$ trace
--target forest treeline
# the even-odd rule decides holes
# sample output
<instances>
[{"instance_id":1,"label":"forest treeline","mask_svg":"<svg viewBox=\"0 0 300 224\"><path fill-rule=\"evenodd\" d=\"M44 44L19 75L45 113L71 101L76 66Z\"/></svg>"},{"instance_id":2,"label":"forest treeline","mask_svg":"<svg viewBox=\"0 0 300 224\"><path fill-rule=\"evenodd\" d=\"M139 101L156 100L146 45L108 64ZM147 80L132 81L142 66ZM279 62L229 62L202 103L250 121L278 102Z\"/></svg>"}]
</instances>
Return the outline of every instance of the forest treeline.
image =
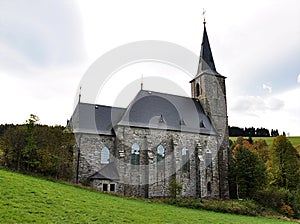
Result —
<instances>
[{"instance_id":1,"label":"forest treeline","mask_svg":"<svg viewBox=\"0 0 300 224\"><path fill-rule=\"evenodd\" d=\"M247 137L275 137L280 135L277 129L276 130L271 129L271 131L268 130L268 129L261 127L263 128L256 128L252 127L248 128L247 127L243 128L232 126L228 126L229 130L229 136L234 137L240 137L238 136ZM282 135L285 135L285 132L283 132Z\"/></svg>"},{"instance_id":2,"label":"forest treeline","mask_svg":"<svg viewBox=\"0 0 300 224\"><path fill-rule=\"evenodd\" d=\"M73 134L67 131L65 127L59 126L50 126L38 124L38 117L34 115L30 115L30 118L22 125L16 125L10 124L0 125L0 166L23 173L35 174L57 179L71 180L73 176L73 149L75 144L75 140Z\"/></svg>"}]
</instances>

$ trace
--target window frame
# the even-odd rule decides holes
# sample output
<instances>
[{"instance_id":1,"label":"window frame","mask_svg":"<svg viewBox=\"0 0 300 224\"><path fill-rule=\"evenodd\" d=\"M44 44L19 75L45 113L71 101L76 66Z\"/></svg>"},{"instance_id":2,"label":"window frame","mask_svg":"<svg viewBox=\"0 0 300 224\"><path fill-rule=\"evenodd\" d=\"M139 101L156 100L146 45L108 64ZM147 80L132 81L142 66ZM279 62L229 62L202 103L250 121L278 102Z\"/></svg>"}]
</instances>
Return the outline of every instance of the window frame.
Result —
<instances>
[{"instance_id":1,"label":"window frame","mask_svg":"<svg viewBox=\"0 0 300 224\"><path fill-rule=\"evenodd\" d=\"M133 143L131 147L131 165L140 165L140 148L139 144L135 143Z\"/></svg>"},{"instance_id":2,"label":"window frame","mask_svg":"<svg viewBox=\"0 0 300 224\"><path fill-rule=\"evenodd\" d=\"M181 161L182 165L181 163L182 172L184 172L185 173L190 171L189 156L189 152L188 148L184 147L183 147L181 151Z\"/></svg>"}]
</instances>

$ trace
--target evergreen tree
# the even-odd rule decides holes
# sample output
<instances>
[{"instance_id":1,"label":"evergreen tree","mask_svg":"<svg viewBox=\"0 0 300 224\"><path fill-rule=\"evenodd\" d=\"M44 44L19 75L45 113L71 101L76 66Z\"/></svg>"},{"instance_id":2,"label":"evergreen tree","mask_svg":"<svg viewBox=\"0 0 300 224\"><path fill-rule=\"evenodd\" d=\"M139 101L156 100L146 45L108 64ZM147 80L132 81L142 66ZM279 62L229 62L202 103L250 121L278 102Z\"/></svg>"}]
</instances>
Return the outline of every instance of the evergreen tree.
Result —
<instances>
[{"instance_id":1,"label":"evergreen tree","mask_svg":"<svg viewBox=\"0 0 300 224\"><path fill-rule=\"evenodd\" d=\"M278 187L282 187L286 189L292 190L296 190L299 186L300 178L300 163L298 158L296 149L294 148L286 136L279 136L274 139L273 144L270 155L270 159L268 165L268 170L270 174L270 183Z\"/></svg>"}]
</instances>

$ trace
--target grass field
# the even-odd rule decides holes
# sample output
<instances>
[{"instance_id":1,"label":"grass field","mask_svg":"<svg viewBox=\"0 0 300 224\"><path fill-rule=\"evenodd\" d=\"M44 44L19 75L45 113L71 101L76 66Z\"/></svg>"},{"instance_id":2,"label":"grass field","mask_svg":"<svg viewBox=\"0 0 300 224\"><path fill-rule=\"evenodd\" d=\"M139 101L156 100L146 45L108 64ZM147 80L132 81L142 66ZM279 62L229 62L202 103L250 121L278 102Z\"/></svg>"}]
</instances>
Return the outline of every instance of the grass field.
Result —
<instances>
[{"instance_id":1,"label":"grass field","mask_svg":"<svg viewBox=\"0 0 300 224\"><path fill-rule=\"evenodd\" d=\"M287 223L287 221L262 217L254 217L234 215L218 213L207 211L181 208L155 202L146 202L142 200L123 198L80 188L66 184L53 182L0 170L0 223L28 223L32 222L41 223L259 223Z\"/></svg>"},{"instance_id":2,"label":"grass field","mask_svg":"<svg viewBox=\"0 0 300 224\"><path fill-rule=\"evenodd\" d=\"M273 142L273 141L275 137L255 137L251 138L255 141L255 140L264 139L269 146L270 147L272 146ZM298 137L287 137L291 143L294 147L299 147L300 145L300 136ZM229 138L233 141L236 141L237 137L231 137ZM246 139L247 139L247 137L243 137Z\"/></svg>"}]
</instances>

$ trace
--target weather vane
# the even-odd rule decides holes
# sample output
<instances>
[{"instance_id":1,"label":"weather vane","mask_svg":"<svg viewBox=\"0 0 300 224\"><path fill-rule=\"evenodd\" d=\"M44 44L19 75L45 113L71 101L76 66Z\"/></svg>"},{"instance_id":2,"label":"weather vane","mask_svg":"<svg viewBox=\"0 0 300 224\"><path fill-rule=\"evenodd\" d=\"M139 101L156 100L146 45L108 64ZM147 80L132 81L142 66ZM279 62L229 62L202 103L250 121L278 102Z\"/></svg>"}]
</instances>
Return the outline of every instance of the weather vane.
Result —
<instances>
[{"instance_id":1,"label":"weather vane","mask_svg":"<svg viewBox=\"0 0 300 224\"><path fill-rule=\"evenodd\" d=\"M203 19L203 24L206 24L205 16L206 12L206 11L203 7L203 13L202 11Z\"/></svg>"}]
</instances>

